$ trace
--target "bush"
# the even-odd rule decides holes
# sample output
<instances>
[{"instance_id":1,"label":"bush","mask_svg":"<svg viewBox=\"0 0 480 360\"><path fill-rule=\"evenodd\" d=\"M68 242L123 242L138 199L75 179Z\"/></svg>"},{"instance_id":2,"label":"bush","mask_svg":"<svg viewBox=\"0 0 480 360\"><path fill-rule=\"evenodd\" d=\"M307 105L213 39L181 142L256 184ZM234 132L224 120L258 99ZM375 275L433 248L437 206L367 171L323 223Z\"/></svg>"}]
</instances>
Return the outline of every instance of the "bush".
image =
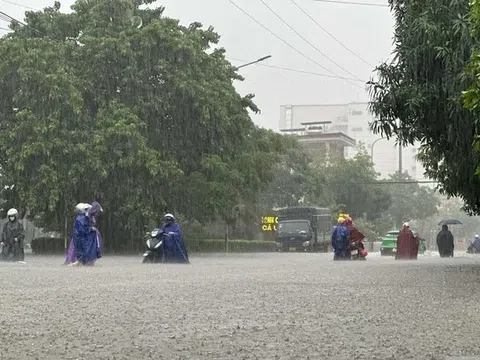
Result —
<instances>
[{"instance_id":1,"label":"bush","mask_svg":"<svg viewBox=\"0 0 480 360\"><path fill-rule=\"evenodd\" d=\"M276 242L272 241L237 240L230 240L228 244L229 252L236 253L270 252L275 252L277 248ZM198 252L203 253L225 252L225 241L217 239L203 239L195 241L186 241L187 250L192 253Z\"/></svg>"},{"instance_id":2,"label":"bush","mask_svg":"<svg viewBox=\"0 0 480 360\"><path fill-rule=\"evenodd\" d=\"M32 240L31 243L32 252L35 254L48 255L57 254L61 254L65 253L65 241L63 238L49 237L40 237Z\"/></svg>"}]
</instances>

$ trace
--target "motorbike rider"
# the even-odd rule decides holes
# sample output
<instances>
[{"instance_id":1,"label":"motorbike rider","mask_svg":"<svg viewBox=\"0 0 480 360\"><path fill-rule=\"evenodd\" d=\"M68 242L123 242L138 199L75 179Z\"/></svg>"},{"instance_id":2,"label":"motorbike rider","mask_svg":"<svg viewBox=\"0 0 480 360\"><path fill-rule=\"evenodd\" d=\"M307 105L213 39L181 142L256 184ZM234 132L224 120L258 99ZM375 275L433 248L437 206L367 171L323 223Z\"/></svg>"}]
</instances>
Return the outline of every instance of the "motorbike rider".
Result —
<instances>
[{"instance_id":1,"label":"motorbike rider","mask_svg":"<svg viewBox=\"0 0 480 360\"><path fill-rule=\"evenodd\" d=\"M22 223L18 219L18 212L15 208L8 209L7 215L8 221L4 225L3 230L1 236L1 243L2 250L1 259L4 261L11 261L24 262L24 245L25 231Z\"/></svg>"},{"instance_id":2,"label":"motorbike rider","mask_svg":"<svg viewBox=\"0 0 480 360\"><path fill-rule=\"evenodd\" d=\"M349 259L348 252L349 243L348 236L348 231L345 225L345 217L340 216L337 221L338 223L332 233L331 240L331 244L334 251L334 260L345 260Z\"/></svg>"},{"instance_id":3,"label":"motorbike rider","mask_svg":"<svg viewBox=\"0 0 480 360\"><path fill-rule=\"evenodd\" d=\"M480 252L480 238L478 234L476 234L474 238L474 240L472 244L473 248L472 250L475 252Z\"/></svg>"},{"instance_id":4,"label":"motorbike rider","mask_svg":"<svg viewBox=\"0 0 480 360\"><path fill-rule=\"evenodd\" d=\"M349 238L349 245L354 245L358 246L359 249L362 256L366 257L368 253L365 249L363 242L365 238L364 234L359 231L355 226L351 217L349 215L345 220L345 226L347 227Z\"/></svg>"}]
</instances>

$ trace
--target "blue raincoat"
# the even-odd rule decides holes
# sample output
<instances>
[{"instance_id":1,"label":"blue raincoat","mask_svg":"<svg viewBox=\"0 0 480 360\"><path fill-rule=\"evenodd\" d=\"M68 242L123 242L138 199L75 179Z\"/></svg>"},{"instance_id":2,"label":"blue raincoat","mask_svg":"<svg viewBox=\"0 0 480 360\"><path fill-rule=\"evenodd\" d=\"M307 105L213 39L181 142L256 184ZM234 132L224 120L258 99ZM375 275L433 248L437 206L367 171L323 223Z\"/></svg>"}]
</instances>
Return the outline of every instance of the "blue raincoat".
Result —
<instances>
[{"instance_id":1,"label":"blue raincoat","mask_svg":"<svg viewBox=\"0 0 480 360\"><path fill-rule=\"evenodd\" d=\"M343 224L338 224L333 231L331 241L332 247L334 251L334 259L345 259L347 256L349 242L348 239L348 231L347 227Z\"/></svg>"},{"instance_id":2,"label":"blue raincoat","mask_svg":"<svg viewBox=\"0 0 480 360\"><path fill-rule=\"evenodd\" d=\"M78 215L75 221L73 238L75 247L75 252L77 260L83 264L93 264L97 259L101 257L101 253L100 236L98 231L95 227L96 223L96 218L103 210L98 202L94 202L88 211L87 215L83 214Z\"/></svg>"},{"instance_id":3,"label":"blue raincoat","mask_svg":"<svg viewBox=\"0 0 480 360\"><path fill-rule=\"evenodd\" d=\"M163 262L170 263L189 263L189 259L187 250L185 246L182 232L178 223L174 223L172 224L164 224L160 227L163 233Z\"/></svg>"}]
</instances>

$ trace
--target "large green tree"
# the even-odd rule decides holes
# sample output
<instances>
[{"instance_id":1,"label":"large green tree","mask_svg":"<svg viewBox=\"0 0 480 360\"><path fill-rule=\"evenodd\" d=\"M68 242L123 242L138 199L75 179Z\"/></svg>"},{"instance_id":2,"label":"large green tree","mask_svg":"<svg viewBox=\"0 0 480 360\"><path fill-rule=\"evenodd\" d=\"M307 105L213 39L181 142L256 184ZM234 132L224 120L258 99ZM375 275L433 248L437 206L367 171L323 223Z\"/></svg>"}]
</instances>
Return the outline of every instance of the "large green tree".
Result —
<instances>
[{"instance_id":1,"label":"large green tree","mask_svg":"<svg viewBox=\"0 0 480 360\"><path fill-rule=\"evenodd\" d=\"M331 158L327 160L325 164L319 167L320 173L326 173L328 187L325 191L325 196L333 206L340 210L346 211L355 218L362 217L370 221L379 218L390 205L391 201L389 194L383 187L379 187L376 183L378 177L370 157L364 148L360 147L356 155L350 159L344 159L343 157Z\"/></svg>"},{"instance_id":2,"label":"large green tree","mask_svg":"<svg viewBox=\"0 0 480 360\"><path fill-rule=\"evenodd\" d=\"M391 184L385 184L386 189L390 195L392 201L391 205L386 211L391 217L397 229L400 229L403 222L414 220L421 220L429 217L437 213L437 208L440 204L440 200L435 194L433 190L415 183L413 178L406 173L400 173L398 172L389 176Z\"/></svg>"},{"instance_id":3,"label":"large green tree","mask_svg":"<svg viewBox=\"0 0 480 360\"><path fill-rule=\"evenodd\" d=\"M177 20L163 17L163 8L140 9L140 5L151 4L151 0L76 1L70 14L62 13L58 2L41 12L26 12L26 27L12 25L14 32L0 40L0 163L5 183L15 185L8 200L28 212L46 229L59 231L64 229L64 219L70 219L75 202L99 200L106 210L103 223L107 245L111 249L133 248L144 223L159 221L163 211L179 211L204 221L218 218L230 223L236 210L246 203L256 203L258 193L271 179L276 163L289 146L280 135L258 129L251 121L247 110L258 111L250 95L242 97L235 90L232 80L241 78L225 58L223 49L213 48L220 38L212 28L205 29L198 23L182 27Z\"/></svg>"},{"instance_id":4,"label":"large green tree","mask_svg":"<svg viewBox=\"0 0 480 360\"><path fill-rule=\"evenodd\" d=\"M480 183L475 173L480 156L472 147L472 141L478 129L473 114L463 107L462 92L472 83L472 77L465 74L465 68L469 60L473 42L470 32L467 0L388 0L395 20L393 60L378 66L377 71L378 78L371 82L371 109L376 117L373 129L389 138L395 136L403 143L422 142L419 157L426 171L426 175L440 183L440 192L453 196L460 196L465 202L466 209L475 212L480 212Z\"/></svg>"}]
</instances>

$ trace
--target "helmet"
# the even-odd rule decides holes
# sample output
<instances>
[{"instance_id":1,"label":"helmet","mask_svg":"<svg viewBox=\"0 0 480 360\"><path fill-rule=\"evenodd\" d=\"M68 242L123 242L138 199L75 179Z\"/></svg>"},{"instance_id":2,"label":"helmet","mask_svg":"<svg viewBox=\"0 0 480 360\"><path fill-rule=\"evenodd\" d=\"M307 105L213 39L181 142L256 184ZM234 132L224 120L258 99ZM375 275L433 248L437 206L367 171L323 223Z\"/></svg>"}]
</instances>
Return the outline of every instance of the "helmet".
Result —
<instances>
[{"instance_id":1,"label":"helmet","mask_svg":"<svg viewBox=\"0 0 480 360\"><path fill-rule=\"evenodd\" d=\"M477 234L475 234L475 238L479 238L479 235Z\"/></svg>"},{"instance_id":2,"label":"helmet","mask_svg":"<svg viewBox=\"0 0 480 360\"><path fill-rule=\"evenodd\" d=\"M406 221L403 225L403 227L409 227L409 223L407 222Z\"/></svg>"},{"instance_id":3,"label":"helmet","mask_svg":"<svg viewBox=\"0 0 480 360\"><path fill-rule=\"evenodd\" d=\"M18 216L18 211L14 208L12 208L8 210L7 215L7 216L10 221L14 221Z\"/></svg>"},{"instance_id":4,"label":"helmet","mask_svg":"<svg viewBox=\"0 0 480 360\"><path fill-rule=\"evenodd\" d=\"M78 213L86 212L90 206L89 204L85 203L78 203L75 208L75 212Z\"/></svg>"},{"instance_id":5,"label":"helmet","mask_svg":"<svg viewBox=\"0 0 480 360\"><path fill-rule=\"evenodd\" d=\"M168 213L164 215L164 221L167 223L173 223L175 220L174 216L172 215L174 214Z\"/></svg>"}]
</instances>

